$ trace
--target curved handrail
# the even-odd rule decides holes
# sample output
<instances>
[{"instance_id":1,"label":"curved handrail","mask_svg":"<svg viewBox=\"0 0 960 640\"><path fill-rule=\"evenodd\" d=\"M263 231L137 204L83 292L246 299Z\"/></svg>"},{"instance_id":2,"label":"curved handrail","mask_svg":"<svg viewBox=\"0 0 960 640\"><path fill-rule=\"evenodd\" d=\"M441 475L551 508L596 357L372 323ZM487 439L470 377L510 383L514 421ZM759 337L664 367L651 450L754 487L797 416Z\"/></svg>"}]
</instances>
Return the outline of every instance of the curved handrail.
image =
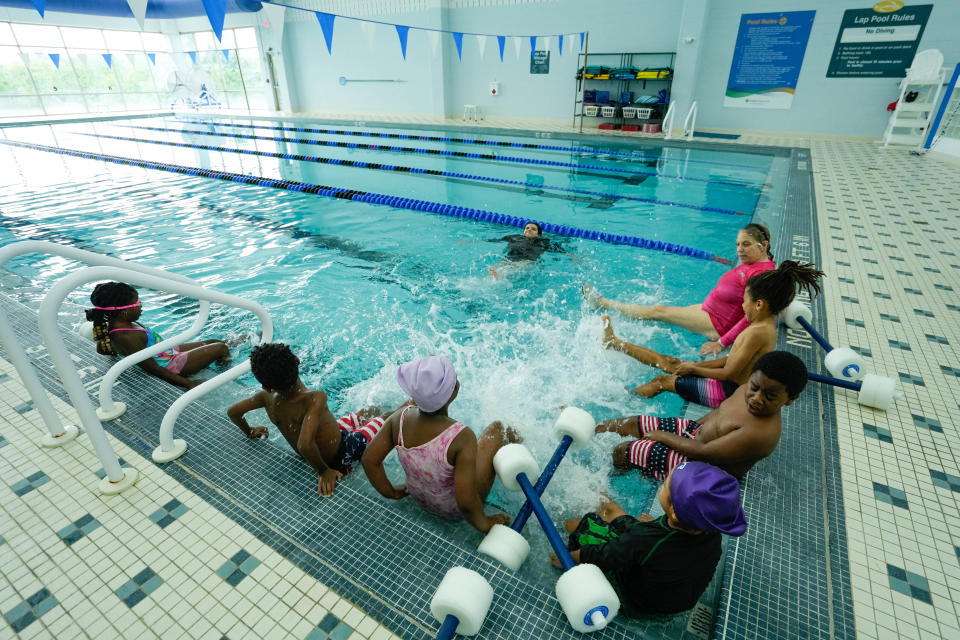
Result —
<instances>
[{"instance_id":1,"label":"curved handrail","mask_svg":"<svg viewBox=\"0 0 960 640\"><path fill-rule=\"evenodd\" d=\"M48 345L48 350L79 413L82 405L84 410L81 414L85 427L92 413L96 426L102 433L102 427L83 388L79 378L70 361L56 324L56 313L65 297L76 287L91 281L114 278L122 278L131 283L151 289L167 291L194 298L241 308L251 311L260 319L262 326L261 340L266 343L272 340L273 325L266 310L257 303L196 285L170 280L167 275L161 276L134 272L121 267L98 266L81 269L62 278L51 288L41 305L40 312L41 334ZM185 443L179 445L174 442L172 435L174 423L187 404L229 381L250 371L250 362L246 361L187 391L169 407L162 420L159 435L160 445L154 453L155 460L159 457L165 461L171 459L185 450ZM176 455L169 455L176 450Z\"/></svg>"},{"instance_id":2,"label":"curved handrail","mask_svg":"<svg viewBox=\"0 0 960 640\"><path fill-rule=\"evenodd\" d=\"M70 429L65 429L59 416L53 406L22 346L11 328L9 320L4 310L0 307L0 340L47 428L53 442L58 439L62 442L70 439L69 435ZM88 251L44 241L29 240L16 242L0 247L0 267L13 258L30 253L44 253L73 259L87 264L120 266L137 272L163 274L166 278L187 282L194 282L187 277ZM105 469L109 465L101 458ZM116 458L111 447L110 452Z\"/></svg>"},{"instance_id":3,"label":"curved handrail","mask_svg":"<svg viewBox=\"0 0 960 640\"><path fill-rule=\"evenodd\" d=\"M199 313L190 328L183 332L160 342L148 348L143 349L125 357L113 365L102 378L99 389L100 409L101 415L108 415L114 413L116 409L112 397L112 388L121 374L126 370L162 352L186 342L201 332L209 317L209 301L201 300L199 306Z\"/></svg>"},{"instance_id":4,"label":"curved handrail","mask_svg":"<svg viewBox=\"0 0 960 640\"><path fill-rule=\"evenodd\" d=\"M684 121L683 129L685 138L689 141L693 140L694 130L698 106L696 100L692 104Z\"/></svg>"},{"instance_id":5,"label":"curved handrail","mask_svg":"<svg viewBox=\"0 0 960 640\"><path fill-rule=\"evenodd\" d=\"M673 123L675 116L675 102L671 102L668 108L662 124L662 130L665 132L664 139L672 139L672 133Z\"/></svg>"}]
</instances>

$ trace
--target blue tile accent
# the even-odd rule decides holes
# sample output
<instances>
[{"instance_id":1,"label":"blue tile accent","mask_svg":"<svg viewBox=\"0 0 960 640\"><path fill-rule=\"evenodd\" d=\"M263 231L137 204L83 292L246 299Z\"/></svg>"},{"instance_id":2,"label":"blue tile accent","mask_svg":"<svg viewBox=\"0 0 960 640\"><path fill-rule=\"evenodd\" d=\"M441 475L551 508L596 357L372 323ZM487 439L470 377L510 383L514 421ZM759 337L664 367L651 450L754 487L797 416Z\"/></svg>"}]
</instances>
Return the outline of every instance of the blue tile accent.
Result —
<instances>
[{"instance_id":1,"label":"blue tile accent","mask_svg":"<svg viewBox=\"0 0 960 640\"><path fill-rule=\"evenodd\" d=\"M946 306L947 309L953 311L960 311L960 306L955 305L947 303Z\"/></svg>"},{"instance_id":2,"label":"blue tile accent","mask_svg":"<svg viewBox=\"0 0 960 640\"><path fill-rule=\"evenodd\" d=\"M907 287L905 287L904 290L907 293L915 295L923 295L923 292L920 290Z\"/></svg>"},{"instance_id":3,"label":"blue tile accent","mask_svg":"<svg viewBox=\"0 0 960 640\"><path fill-rule=\"evenodd\" d=\"M946 374L955 376L960 378L960 369L955 368L944 365L940 365L941 371Z\"/></svg>"},{"instance_id":4,"label":"blue tile accent","mask_svg":"<svg viewBox=\"0 0 960 640\"><path fill-rule=\"evenodd\" d=\"M934 419L914 414L911 414L914 424L919 427L926 428L939 433L943 432L942 427L938 421Z\"/></svg>"},{"instance_id":5,"label":"blue tile accent","mask_svg":"<svg viewBox=\"0 0 960 640\"><path fill-rule=\"evenodd\" d=\"M873 293L874 297L881 299L887 300L891 300L892 299L890 295L885 293L881 292L874 291Z\"/></svg>"},{"instance_id":6,"label":"blue tile accent","mask_svg":"<svg viewBox=\"0 0 960 640\"><path fill-rule=\"evenodd\" d=\"M32 401L28 401L13 408L18 413L22 415L28 412L34 408Z\"/></svg>"},{"instance_id":7,"label":"blue tile accent","mask_svg":"<svg viewBox=\"0 0 960 640\"><path fill-rule=\"evenodd\" d=\"M163 529L173 522L179 517L188 511L188 508L178 500L173 499L154 512L149 515L149 519L157 524Z\"/></svg>"},{"instance_id":8,"label":"blue tile accent","mask_svg":"<svg viewBox=\"0 0 960 640\"><path fill-rule=\"evenodd\" d=\"M931 318L935 317L935 315L931 312L925 310L919 309L914 309L915 314L919 316Z\"/></svg>"},{"instance_id":9,"label":"blue tile accent","mask_svg":"<svg viewBox=\"0 0 960 640\"><path fill-rule=\"evenodd\" d=\"M10 443L2 436L0 436L0 447L2 447Z\"/></svg>"},{"instance_id":10,"label":"blue tile accent","mask_svg":"<svg viewBox=\"0 0 960 640\"><path fill-rule=\"evenodd\" d=\"M960 477L949 474L939 470L929 469L932 481L934 485L942 488L946 488L956 492L960 492Z\"/></svg>"},{"instance_id":11,"label":"blue tile accent","mask_svg":"<svg viewBox=\"0 0 960 640\"><path fill-rule=\"evenodd\" d=\"M51 479L41 471L38 471L12 485L11 486L12 490L19 496L22 496L39 487L48 482Z\"/></svg>"},{"instance_id":12,"label":"blue tile accent","mask_svg":"<svg viewBox=\"0 0 960 640\"><path fill-rule=\"evenodd\" d=\"M932 334L925 334L925 336L929 341L937 344L946 345L950 344L948 340L945 337Z\"/></svg>"},{"instance_id":13,"label":"blue tile accent","mask_svg":"<svg viewBox=\"0 0 960 640\"><path fill-rule=\"evenodd\" d=\"M10 376L6 374L0 374L0 383L8 381L10 378Z\"/></svg>"},{"instance_id":14,"label":"blue tile accent","mask_svg":"<svg viewBox=\"0 0 960 640\"><path fill-rule=\"evenodd\" d=\"M864 357L872 357L872 351L868 348L851 345L850 348L854 351L860 355Z\"/></svg>"},{"instance_id":15,"label":"blue tile accent","mask_svg":"<svg viewBox=\"0 0 960 640\"><path fill-rule=\"evenodd\" d=\"M115 593L128 607L132 608L144 599L153 591L161 585L163 581L150 567L146 567L118 588Z\"/></svg>"},{"instance_id":16,"label":"blue tile accent","mask_svg":"<svg viewBox=\"0 0 960 640\"><path fill-rule=\"evenodd\" d=\"M947 285L940 284L934 283L934 287L939 290L952 292L953 288Z\"/></svg>"},{"instance_id":17,"label":"blue tile accent","mask_svg":"<svg viewBox=\"0 0 960 640\"><path fill-rule=\"evenodd\" d=\"M100 523L96 520L88 513L79 519L68 525L59 531L58 534L68 546L79 540L100 526Z\"/></svg>"},{"instance_id":18,"label":"blue tile accent","mask_svg":"<svg viewBox=\"0 0 960 640\"><path fill-rule=\"evenodd\" d=\"M922 576L888 564L887 567L890 586L894 590L922 601L928 604L932 604L932 601L928 582Z\"/></svg>"},{"instance_id":19,"label":"blue tile accent","mask_svg":"<svg viewBox=\"0 0 960 640\"><path fill-rule=\"evenodd\" d=\"M869 273L867 274L868 278L878 280L884 280L883 276L879 274L875 274Z\"/></svg>"},{"instance_id":20,"label":"blue tile accent","mask_svg":"<svg viewBox=\"0 0 960 640\"><path fill-rule=\"evenodd\" d=\"M848 318L845 319L846 324L856 327L860 328L864 328L865 324L860 320Z\"/></svg>"},{"instance_id":21,"label":"blue tile accent","mask_svg":"<svg viewBox=\"0 0 960 640\"><path fill-rule=\"evenodd\" d=\"M895 322L899 323L900 321L899 317L895 315L884 313L879 313L879 317L884 320Z\"/></svg>"},{"instance_id":22,"label":"blue tile accent","mask_svg":"<svg viewBox=\"0 0 960 640\"><path fill-rule=\"evenodd\" d=\"M902 491L877 482L873 482L873 486L875 497L879 500L904 509L908 509L908 503L906 498L906 494Z\"/></svg>"},{"instance_id":23,"label":"blue tile accent","mask_svg":"<svg viewBox=\"0 0 960 640\"><path fill-rule=\"evenodd\" d=\"M342 621L329 635L330 640L345 640L353 633L353 629Z\"/></svg>"},{"instance_id":24,"label":"blue tile accent","mask_svg":"<svg viewBox=\"0 0 960 640\"><path fill-rule=\"evenodd\" d=\"M898 349L907 351L911 351L911 346L907 343L892 339L887 339L890 346Z\"/></svg>"},{"instance_id":25,"label":"blue tile accent","mask_svg":"<svg viewBox=\"0 0 960 640\"><path fill-rule=\"evenodd\" d=\"M866 423L863 423L864 432L866 436L888 443L893 443L890 431L881 427Z\"/></svg>"},{"instance_id":26,"label":"blue tile accent","mask_svg":"<svg viewBox=\"0 0 960 640\"><path fill-rule=\"evenodd\" d=\"M46 588L42 588L9 611L5 613L4 617L14 632L18 633L59 604L53 595Z\"/></svg>"},{"instance_id":27,"label":"blue tile accent","mask_svg":"<svg viewBox=\"0 0 960 640\"><path fill-rule=\"evenodd\" d=\"M106 477L105 469L102 467L95 472L98 478L103 479ZM121 467L125 466L128 463L122 458L118 456L118 461Z\"/></svg>"},{"instance_id":28,"label":"blue tile accent","mask_svg":"<svg viewBox=\"0 0 960 640\"><path fill-rule=\"evenodd\" d=\"M235 587L257 567L261 563L258 559L245 550L241 548L215 572L230 585Z\"/></svg>"},{"instance_id":29,"label":"blue tile accent","mask_svg":"<svg viewBox=\"0 0 960 640\"><path fill-rule=\"evenodd\" d=\"M859 304L859 299L848 296L842 295L841 298L842 301L854 304Z\"/></svg>"},{"instance_id":30,"label":"blue tile accent","mask_svg":"<svg viewBox=\"0 0 960 640\"><path fill-rule=\"evenodd\" d=\"M844 277L839 277L838 275L837 280L840 282L847 284L855 284L855 281L852 279Z\"/></svg>"},{"instance_id":31,"label":"blue tile accent","mask_svg":"<svg viewBox=\"0 0 960 640\"><path fill-rule=\"evenodd\" d=\"M902 372L898 372L899 377L902 382L912 384L918 386L925 386L923 379L919 376Z\"/></svg>"},{"instance_id":32,"label":"blue tile accent","mask_svg":"<svg viewBox=\"0 0 960 640\"><path fill-rule=\"evenodd\" d=\"M328 633L334 629L340 621L338 617L332 613L328 613L321 621L317 626L317 628L326 633Z\"/></svg>"}]
</instances>

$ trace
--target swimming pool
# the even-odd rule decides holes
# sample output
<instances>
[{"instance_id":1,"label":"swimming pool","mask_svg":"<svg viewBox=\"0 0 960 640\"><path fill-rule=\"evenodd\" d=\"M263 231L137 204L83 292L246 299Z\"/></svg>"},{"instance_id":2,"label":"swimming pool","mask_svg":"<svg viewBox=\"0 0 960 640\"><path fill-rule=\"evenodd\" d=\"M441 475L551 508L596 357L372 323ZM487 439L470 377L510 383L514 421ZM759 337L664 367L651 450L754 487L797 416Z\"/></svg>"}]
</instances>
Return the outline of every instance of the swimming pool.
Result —
<instances>
[{"instance_id":1,"label":"swimming pool","mask_svg":"<svg viewBox=\"0 0 960 640\"><path fill-rule=\"evenodd\" d=\"M479 430L496 418L517 426L539 460L546 460L556 444L548 432L559 404L581 405L599 419L634 413L677 414L682 404L677 397L635 398L624 392L653 373L622 355L602 352L598 316L581 302L580 285L586 281L641 302L702 300L726 266L690 257L576 238L556 238L577 260L561 254L546 254L538 264L502 280L490 279L486 268L502 259L504 244L485 242L519 230L496 224L448 218L415 211L141 169L0 145L0 162L19 171L6 174L0 204L0 241L51 239L139 261L198 279L202 284L257 300L271 311L279 338L290 343L302 359L304 383L328 391L332 406L345 411L372 404L392 406L403 400L393 378L396 363L434 352L447 354L456 364L463 389L450 414ZM396 144L366 135L363 143L510 156L509 161L208 135L222 133L354 143L360 137L158 120L5 129L7 139L125 157L444 202L555 223L682 244L730 259L736 230L754 218L777 230L784 159L763 154L506 136L483 134L470 138L583 149L563 151L409 139ZM654 485L630 476L610 480L609 450L616 436L605 436L598 445L569 457L544 499L556 519L589 510L598 490L608 490L631 511L647 508ZM75 266L55 258L24 258L11 264L20 298L35 306L56 277ZM693 359L701 340L682 331L618 320L615 326L626 339ZM168 333L186 327L196 305L170 296L144 292L144 321ZM516 181L524 185L208 150L212 146L373 163ZM234 335L250 330L248 318L216 308L207 335ZM252 377L208 400L221 409L254 386ZM86 304L89 289L72 295L63 320L73 324ZM513 513L521 501L496 487L491 499ZM411 130L338 126L338 130L413 136ZM553 575L544 563L528 562L523 570L533 577ZM455 138L456 133L430 129L414 135ZM305 128L302 123L258 122L273 127ZM134 141L130 138L191 144L181 147ZM347 481L361 488L367 484L357 473ZM436 526L456 536L457 529L436 521ZM250 351L247 343L236 350L238 359Z\"/></svg>"}]
</instances>

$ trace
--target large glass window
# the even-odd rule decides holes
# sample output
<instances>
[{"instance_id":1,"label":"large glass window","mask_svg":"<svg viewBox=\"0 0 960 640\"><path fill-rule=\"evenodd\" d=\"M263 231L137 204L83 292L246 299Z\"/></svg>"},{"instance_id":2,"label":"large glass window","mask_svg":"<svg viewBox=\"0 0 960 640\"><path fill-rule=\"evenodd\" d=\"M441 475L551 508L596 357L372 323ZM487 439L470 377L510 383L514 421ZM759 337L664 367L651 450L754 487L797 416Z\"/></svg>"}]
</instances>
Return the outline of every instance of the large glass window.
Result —
<instances>
[{"instance_id":1,"label":"large glass window","mask_svg":"<svg viewBox=\"0 0 960 640\"><path fill-rule=\"evenodd\" d=\"M0 116L95 112L149 109L169 106L173 100L173 90L188 88L191 95L201 84L214 99L225 107L242 109L266 107L255 28L225 29L219 42L210 31L170 35L155 33L0 22ZM196 62L187 56L186 51L196 52Z\"/></svg>"}]
</instances>

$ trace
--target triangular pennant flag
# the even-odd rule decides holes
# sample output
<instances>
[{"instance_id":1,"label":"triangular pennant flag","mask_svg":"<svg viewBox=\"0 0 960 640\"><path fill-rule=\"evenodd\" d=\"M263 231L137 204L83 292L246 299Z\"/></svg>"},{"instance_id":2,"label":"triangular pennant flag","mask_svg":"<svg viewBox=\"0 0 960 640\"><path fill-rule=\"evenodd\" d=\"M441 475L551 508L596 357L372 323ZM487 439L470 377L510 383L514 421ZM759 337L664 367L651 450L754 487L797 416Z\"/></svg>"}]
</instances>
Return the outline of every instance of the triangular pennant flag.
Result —
<instances>
[{"instance_id":1,"label":"triangular pennant flag","mask_svg":"<svg viewBox=\"0 0 960 640\"><path fill-rule=\"evenodd\" d=\"M530 40L530 46L531 56L532 58L533 54L536 50L537 40L537 36L532 36L528 39Z\"/></svg>"},{"instance_id":2,"label":"triangular pennant flag","mask_svg":"<svg viewBox=\"0 0 960 640\"><path fill-rule=\"evenodd\" d=\"M112 54L106 53L101 54L101 55L108 66L108 68L112 68Z\"/></svg>"},{"instance_id":3,"label":"triangular pennant flag","mask_svg":"<svg viewBox=\"0 0 960 640\"><path fill-rule=\"evenodd\" d=\"M224 21L226 10L226 0L202 0L202 4L215 35L218 41L221 40Z\"/></svg>"},{"instance_id":4,"label":"triangular pennant flag","mask_svg":"<svg viewBox=\"0 0 960 640\"><path fill-rule=\"evenodd\" d=\"M523 44L523 38L520 36L516 36L512 38L514 42L514 46L517 59L520 61Z\"/></svg>"},{"instance_id":5,"label":"triangular pennant flag","mask_svg":"<svg viewBox=\"0 0 960 640\"><path fill-rule=\"evenodd\" d=\"M484 56L487 42L487 35L476 35L477 42L480 54L480 59L482 60Z\"/></svg>"},{"instance_id":6,"label":"triangular pennant flag","mask_svg":"<svg viewBox=\"0 0 960 640\"><path fill-rule=\"evenodd\" d=\"M400 41L402 55L404 60L406 56L407 38L409 30L408 26L399 25L395 25L396 30Z\"/></svg>"},{"instance_id":7,"label":"triangular pennant flag","mask_svg":"<svg viewBox=\"0 0 960 640\"><path fill-rule=\"evenodd\" d=\"M187 52L186 52L192 61L194 65L197 63L197 52L195 51L189 51Z\"/></svg>"},{"instance_id":8,"label":"triangular pennant flag","mask_svg":"<svg viewBox=\"0 0 960 640\"><path fill-rule=\"evenodd\" d=\"M230 49L221 49L222 53L224 57L225 61L229 62L230 56L229 57L230 51Z\"/></svg>"},{"instance_id":9,"label":"triangular pennant flag","mask_svg":"<svg viewBox=\"0 0 960 640\"><path fill-rule=\"evenodd\" d=\"M29 66L29 62L30 54L28 53L20 53L20 56L24 65L25 66Z\"/></svg>"},{"instance_id":10,"label":"triangular pennant flag","mask_svg":"<svg viewBox=\"0 0 960 640\"><path fill-rule=\"evenodd\" d=\"M45 5L45 0L31 0L32 3L43 19L44 15Z\"/></svg>"},{"instance_id":11,"label":"triangular pennant flag","mask_svg":"<svg viewBox=\"0 0 960 640\"><path fill-rule=\"evenodd\" d=\"M543 40L544 50L550 51L552 46L552 36L543 36L542 39Z\"/></svg>"},{"instance_id":12,"label":"triangular pennant flag","mask_svg":"<svg viewBox=\"0 0 960 640\"><path fill-rule=\"evenodd\" d=\"M457 50L458 56L458 60L462 60L462 46L463 34L461 33L455 32L452 34Z\"/></svg>"},{"instance_id":13,"label":"triangular pennant flag","mask_svg":"<svg viewBox=\"0 0 960 640\"><path fill-rule=\"evenodd\" d=\"M437 50L440 40L440 32L435 30L426 31L431 47L431 56L436 57Z\"/></svg>"},{"instance_id":14,"label":"triangular pennant flag","mask_svg":"<svg viewBox=\"0 0 960 640\"><path fill-rule=\"evenodd\" d=\"M580 50L583 51L584 47L585 32L580 32Z\"/></svg>"},{"instance_id":15,"label":"triangular pennant flag","mask_svg":"<svg viewBox=\"0 0 960 640\"><path fill-rule=\"evenodd\" d=\"M367 44L367 49L372 49L375 32L375 24L371 22L365 21L360 21L360 27L365 37Z\"/></svg>"},{"instance_id":16,"label":"triangular pennant flag","mask_svg":"<svg viewBox=\"0 0 960 640\"><path fill-rule=\"evenodd\" d=\"M59 69L60 59L60 54L56 53L52 53L48 54L51 60L57 69Z\"/></svg>"},{"instance_id":17,"label":"triangular pennant flag","mask_svg":"<svg viewBox=\"0 0 960 640\"><path fill-rule=\"evenodd\" d=\"M504 36L497 36L497 40L498 44L500 61L503 62L504 49L506 37Z\"/></svg>"},{"instance_id":18,"label":"triangular pennant flag","mask_svg":"<svg viewBox=\"0 0 960 640\"><path fill-rule=\"evenodd\" d=\"M146 55L154 66L156 65L156 53L147 53Z\"/></svg>"},{"instance_id":19,"label":"triangular pennant flag","mask_svg":"<svg viewBox=\"0 0 960 640\"><path fill-rule=\"evenodd\" d=\"M563 52L563 46L564 36L565 35L562 34L558 35L558 45L559 55L562 56Z\"/></svg>"},{"instance_id":20,"label":"triangular pennant flag","mask_svg":"<svg viewBox=\"0 0 960 640\"><path fill-rule=\"evenodd\" d=\"M141 30L144 30L144 23L148 0L126 0L129 7Z\"/></svg>"},{"instance_id":21,"label":"triangular pennant flag","mask_svg":"<svg viewBox=\"0 0 960 640\"><path fill-rule=\"evenodd\" d=\"M335 16L336 15L319 12L314 12L320 24L328 51L328 54L332 54L332 41Z\"/></svg>"}]
</instances>

